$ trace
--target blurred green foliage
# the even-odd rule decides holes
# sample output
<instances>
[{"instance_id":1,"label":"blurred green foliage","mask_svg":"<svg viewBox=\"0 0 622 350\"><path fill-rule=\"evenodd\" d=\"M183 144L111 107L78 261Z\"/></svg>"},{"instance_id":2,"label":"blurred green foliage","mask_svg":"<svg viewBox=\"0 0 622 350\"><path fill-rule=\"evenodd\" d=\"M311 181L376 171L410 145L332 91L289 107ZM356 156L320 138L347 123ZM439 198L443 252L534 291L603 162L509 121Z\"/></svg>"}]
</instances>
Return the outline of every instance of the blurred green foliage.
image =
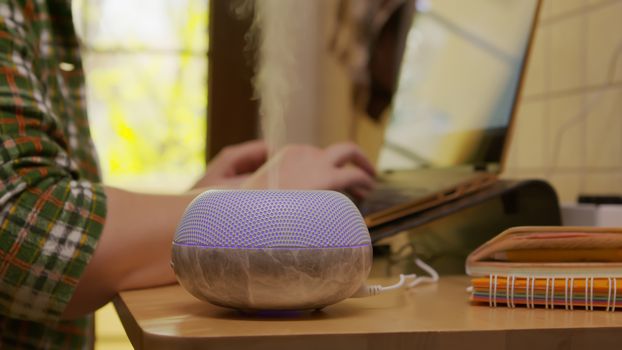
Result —
<instances>
[{"instance_id":1,"label":"blurred green foliage","mask_svg":"<svg viewBox=\"0 0 622 350\"><path fill-rule=\"evenodd\" d=\"M92 132L99 154L105 183L127 188L175 192L187 188L203 172L206 135L208 16L208 0L134 0L130 2L119 0L81 0L74 3L78 31L83 43L83 53L87 82L88 109Z\"/></svg>"}]
</instances>

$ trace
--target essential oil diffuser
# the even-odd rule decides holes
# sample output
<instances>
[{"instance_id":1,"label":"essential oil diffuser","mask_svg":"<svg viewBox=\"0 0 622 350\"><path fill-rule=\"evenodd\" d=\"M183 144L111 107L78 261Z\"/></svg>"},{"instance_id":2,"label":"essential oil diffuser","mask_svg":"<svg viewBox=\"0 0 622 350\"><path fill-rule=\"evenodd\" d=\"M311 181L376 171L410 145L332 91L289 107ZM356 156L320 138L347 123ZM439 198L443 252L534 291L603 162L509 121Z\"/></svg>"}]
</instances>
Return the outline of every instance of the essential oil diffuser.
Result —
<instances>
[{"instance_id":1,"label":"essential oil diffuser","mask_svg":"<svg viewBox=\"0 0 622 350\"><path fill-rule=\"evenodd\" d=\"M172 266L181 285L195 297L217 305L244 310L293 310L318 309L350 297L365 281L371 268L372 252L370 236L361 214L352 202L343 194L332 191L210 190L198 196L187 208L176 231L172 251Z\"/></svg>"}]
</instances>

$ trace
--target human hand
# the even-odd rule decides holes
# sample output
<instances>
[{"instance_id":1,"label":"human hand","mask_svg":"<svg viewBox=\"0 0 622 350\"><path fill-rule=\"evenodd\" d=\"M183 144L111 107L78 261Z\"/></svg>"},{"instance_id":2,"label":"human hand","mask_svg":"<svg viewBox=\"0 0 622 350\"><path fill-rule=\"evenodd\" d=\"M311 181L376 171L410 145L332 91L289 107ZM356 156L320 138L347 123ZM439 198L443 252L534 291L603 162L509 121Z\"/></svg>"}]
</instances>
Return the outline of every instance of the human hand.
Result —
<instances>
[{"instance_id":1,"label":"human hand","mask_svg":"<svg viewBox=\"0 0 622 350\"><path fill-rule=\"evenodd\" d=\"M192 188L215 187L238 188L248 177L265 163L267 158L267 148L266 143L262 140L254 140L226 147L219 152L214 159L209 162L206 172L203 176Z\"/></svg>"},{"instance_id":2,"label":"human hand","mask_svg":"<svg viewBox=\"0 0 622 350\"><path fill-rule=\"evenodd\" d=\"M259 169L242 184L242 188L255 189L275 188L280 189L317 189L336 190L348 193L359 199L366 197L373 188L375 183L374 179L375 173L373 166L357 145L350 143L339 143L323 149L307 145L289 145L284 148Z\"/></svg>"}]
</instances>

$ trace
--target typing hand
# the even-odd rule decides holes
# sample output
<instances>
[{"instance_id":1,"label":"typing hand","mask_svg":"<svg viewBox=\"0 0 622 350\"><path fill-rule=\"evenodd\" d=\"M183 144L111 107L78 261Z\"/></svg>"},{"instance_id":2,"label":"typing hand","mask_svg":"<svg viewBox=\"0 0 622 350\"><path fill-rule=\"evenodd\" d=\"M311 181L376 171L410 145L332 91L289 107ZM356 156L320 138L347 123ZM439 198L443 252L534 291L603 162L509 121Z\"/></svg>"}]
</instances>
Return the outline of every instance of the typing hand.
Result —
<instances>
[{"instance_id":1,"label":"typing hand","mask_svg":"<svg viewBox=\"0 0 622 350\"><path fill-rule=\"evenodd\" d=\"M255 189L269 188L284 189L321 189L342 191L358 199L366 197L373 188L375 183L374 179L375 173L374 167L357 145L350 143L338 143L323 149L307 145L292 145L286 146L260 168L242 184L242 188Z\"/></svg>"},{"instance_id":2,"label":"typing hand","mask_svg":"<svg viewBox=\"0 0 622 350\"><path fill-rule=\"evenodd\" d=\"M193 186L193 189L207 187L238 188L248 177L265 163L267 158L267 148L266 143L262 140L254 140L226 147L209 163L206 171L202 178Z\"/></svg>"}]
</instances>

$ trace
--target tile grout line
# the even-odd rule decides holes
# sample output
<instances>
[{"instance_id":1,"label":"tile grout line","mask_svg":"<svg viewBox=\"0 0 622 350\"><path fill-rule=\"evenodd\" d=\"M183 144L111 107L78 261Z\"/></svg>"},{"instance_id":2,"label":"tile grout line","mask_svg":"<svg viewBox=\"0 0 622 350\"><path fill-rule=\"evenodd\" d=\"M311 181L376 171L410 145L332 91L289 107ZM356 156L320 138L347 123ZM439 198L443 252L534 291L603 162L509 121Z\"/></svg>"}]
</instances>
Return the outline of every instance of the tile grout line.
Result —
<instances>
[{"instance_id":1,"label":"tile grout line","mask_svg":"<svg viewBox=\"0 0 622 350\"><path fill-rule=\"evenodd\" d=\"M564 20L573 18L577 16L585 14L599 9L605 7L613 5L620 3L620 0L608 0L596 4L590 5L584 5L581 7L576 9L570 10L564 12L550 17L544 18L540 21L540 26L547 26L555 24Z\"/></svg>"}]
</instances>

